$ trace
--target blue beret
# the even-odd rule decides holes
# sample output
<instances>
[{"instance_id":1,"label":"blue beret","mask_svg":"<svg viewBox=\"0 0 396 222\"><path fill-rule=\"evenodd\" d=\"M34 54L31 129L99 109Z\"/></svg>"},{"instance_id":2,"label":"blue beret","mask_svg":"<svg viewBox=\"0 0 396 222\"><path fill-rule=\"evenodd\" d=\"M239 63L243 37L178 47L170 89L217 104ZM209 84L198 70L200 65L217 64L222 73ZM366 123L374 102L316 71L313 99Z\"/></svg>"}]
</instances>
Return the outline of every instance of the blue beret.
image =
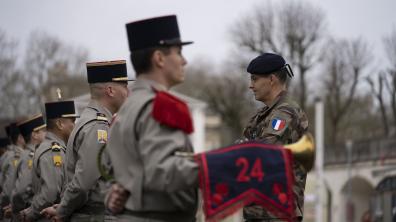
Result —
<instances>
[{"instance_id":1,"label":"blue beret","mask_svg":"<svg viewBox=\"0 0 396 222\"><path fill-rule=\"evenodd\" d=\"M247 72L251 74L262 75L267 75L279 70L284 67L285 67L286 63L286 62L282 56L276 54L270 53L265 53L261 55L252 60L249 64L247 68Z\"/></svg>"}]
</instances>

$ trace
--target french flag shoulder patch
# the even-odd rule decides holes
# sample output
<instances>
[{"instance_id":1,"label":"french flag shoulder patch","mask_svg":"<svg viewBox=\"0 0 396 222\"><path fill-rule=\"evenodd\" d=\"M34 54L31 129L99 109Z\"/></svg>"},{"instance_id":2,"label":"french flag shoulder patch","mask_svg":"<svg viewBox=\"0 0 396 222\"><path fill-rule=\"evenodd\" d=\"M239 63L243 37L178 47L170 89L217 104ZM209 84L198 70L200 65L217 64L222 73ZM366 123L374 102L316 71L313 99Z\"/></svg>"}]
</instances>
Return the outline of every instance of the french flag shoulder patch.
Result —
<instances>
[{"instance_id":1,"label":"french flag shoulder patch","mask_svg":"<svg viewBox=\"0 0 396 222\"><path fill-rule=\"evenodd\" d=\"M286 125L286 121L282 119L277 118L273 118L275 119L272 119L271 124L272 128L276 131L279 131L285 128Z\"/></svg>"}]
</instances>

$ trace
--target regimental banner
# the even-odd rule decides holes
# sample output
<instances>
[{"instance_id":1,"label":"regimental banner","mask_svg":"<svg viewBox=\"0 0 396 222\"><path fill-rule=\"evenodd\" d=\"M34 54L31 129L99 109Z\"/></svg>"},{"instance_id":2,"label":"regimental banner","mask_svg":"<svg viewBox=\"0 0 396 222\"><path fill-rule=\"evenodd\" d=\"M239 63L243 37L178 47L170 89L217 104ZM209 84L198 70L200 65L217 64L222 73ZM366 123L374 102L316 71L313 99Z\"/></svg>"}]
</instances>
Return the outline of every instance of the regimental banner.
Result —
<instances>
[{"instance_id":1,"label":"regimental banner","mask_svg":"<svg viewBox=\"0 0 396 222\"><path fill-rule=\"evenodd\" d=\"M293 163L293 158L290 150L284 148L279 146L264 144L256 142L250 142L230 146L196 155L196 160L200 166L200 187L202 191L204 204L203 208L207 221L216 221L229 215L241 208L252 203L259 205L272 214L280 218L284 218L291 221L294 216L295 209L294 196L292 189L294 182L294 177L292 169Z\"/></svg>"}]
</instances>

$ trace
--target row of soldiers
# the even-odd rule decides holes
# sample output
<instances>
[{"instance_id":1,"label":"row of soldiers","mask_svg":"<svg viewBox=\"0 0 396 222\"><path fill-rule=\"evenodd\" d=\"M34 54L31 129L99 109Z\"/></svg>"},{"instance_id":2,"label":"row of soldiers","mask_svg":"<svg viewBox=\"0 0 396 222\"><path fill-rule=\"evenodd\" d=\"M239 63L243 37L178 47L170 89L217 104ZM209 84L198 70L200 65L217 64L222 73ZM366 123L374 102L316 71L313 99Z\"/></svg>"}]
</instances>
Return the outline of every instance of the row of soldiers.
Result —
<instances>
[{"instance_id":1,"label":"row of soldiers","mask_svg":"<svg viewBox=\"0 0 396 222\"><path fill-rule=\"evenodd\" d=\"M58 101L45 103L46 122L41 114L33 116L18 122L12 123L6 127L6 132L11 143L1 159L1 180L0 185L2 189L0 200L4 219L10 218L14 221L29 221L44 220L44 215L40 212L46 208L58 204L59 217L68 218L73 214L77 217L85 214L97 214L99 218L103 217L104 207L103 201L107 182L100 175L96 162L97 153L107 141L107 134L112 116L119 108L128 95L126 64L125 60L107 62L87 63L88 82L91 90L91 101L79 117L75 111L75 105L73 101ZM75 126L75 118L79 119Z\"/></svg>"},{"instance_id":2,"label":"row of soldiers","mask_svg":"<svg viewBox=\"0 0 396 222\"><path fill-rule=\"evenodd\" d=\"M193 43L181 40L175 14L132 22L126 25L132 64L135 70L137 78L129 92L126 64L126 60L87 63L87 74L91 98L89 103L80 116L76 115L73 101L61 101L45 103L46 125L41 114L10 125L8 131L12 144L1 160L1 202L4 218L10 218L14 221L38 221L51 219L53 221L152 221L187 222L196 220L198 197L198 164L189 157L194 153L189 136L193 131L192 119L186 103L167 92L170 88L184 81L184 67L187 63L182 54L182 46ZM265 109L254 116L245 131L244 140L266 140L273 144L294 143L307 131L308 124L302 111L290 102L285 91L286 81L292 74L284 59L278 55L267 53L253 60L247 69L251 76L251 89L255 92L256 99L266 103ZM294 190L297 196L296 203L296 221L302 220L302 205L306 173L298 163L295 170L297 185ZM246 212L245 219L249 221L263 221L278 219L259 206L252 205ZM113 177L113 181L108 181L105 174L99 170L102 166Z\"/></svg>"}]
</instances>

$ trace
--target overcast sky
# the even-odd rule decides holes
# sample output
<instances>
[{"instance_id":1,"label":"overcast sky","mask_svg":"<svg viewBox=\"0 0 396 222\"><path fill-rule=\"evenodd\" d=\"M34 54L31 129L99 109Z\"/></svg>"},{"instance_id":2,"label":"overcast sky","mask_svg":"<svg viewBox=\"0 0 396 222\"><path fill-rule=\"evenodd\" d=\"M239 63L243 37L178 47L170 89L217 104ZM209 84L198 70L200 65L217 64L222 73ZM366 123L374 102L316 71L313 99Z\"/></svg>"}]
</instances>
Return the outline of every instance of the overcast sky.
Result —
<instances>
[{"instance_id":1,"label":"overcast sky","mask_svg":"<svg viewBox=\"0 0 396 222\"><path fill-rule=\"evenodd\" d=\"M144 18L170 14L177 14L183 40L193 40L196 44L184 48L184 53L189 61L199 57L205 57L210 60L217 62L225 60L231 47L228 31L233 23L241 16L249 12L255 5L266 0L198 0L194 1L184 0L0 0L0 28L4 29L9 37L19 40L21 47L24 47L30 32L34 30L42 30L56 36L68 44L85 47L89 50L91 61L120 59L128 59L128 50L125 27L128 22ZM382 60L382 38L391 31L392 27L396 28L396 0L308 0L323 9L326 14L329 31L335 36L348 38L361 36L370 42L377 56L376 60Z\"/></svg>"}]
</instances>

